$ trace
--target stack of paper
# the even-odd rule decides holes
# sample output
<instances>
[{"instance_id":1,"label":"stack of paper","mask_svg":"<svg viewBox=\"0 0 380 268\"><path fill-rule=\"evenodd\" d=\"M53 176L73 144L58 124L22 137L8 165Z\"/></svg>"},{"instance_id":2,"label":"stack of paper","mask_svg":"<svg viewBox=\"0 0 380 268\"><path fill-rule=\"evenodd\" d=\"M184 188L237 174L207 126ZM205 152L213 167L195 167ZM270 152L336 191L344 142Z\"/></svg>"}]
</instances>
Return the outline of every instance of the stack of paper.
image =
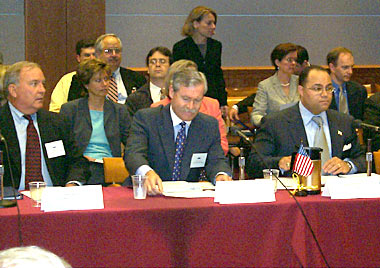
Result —
<instances>
[{"instance_id":1,"label":"stack of paper","mask_svg":"<svg viewBox=\"0 0 380 268\"><path fill-rule=\"evenodd\" d=\"M166 196L172 197L191 198L214 197L214 192L215 186L208 182L197 182L175 181L163 181L163 195Z\"/></svg>"}]
</instances>

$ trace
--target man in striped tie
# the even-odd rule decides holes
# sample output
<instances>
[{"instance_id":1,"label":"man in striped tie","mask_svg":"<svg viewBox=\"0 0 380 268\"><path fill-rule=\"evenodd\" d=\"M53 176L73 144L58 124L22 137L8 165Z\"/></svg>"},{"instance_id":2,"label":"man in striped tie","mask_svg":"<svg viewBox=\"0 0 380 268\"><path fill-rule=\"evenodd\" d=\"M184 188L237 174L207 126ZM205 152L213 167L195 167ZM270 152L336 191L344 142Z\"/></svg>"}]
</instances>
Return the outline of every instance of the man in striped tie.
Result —
<instances>
[{"instance_id":1,"label":"man in striped tie","mask_svg":"<svg viewBox=\"0 0 380 268\"><path fill-rule=\"evenodd\" d=\"M113 34L105 34L98 37L95 43L95 49L96 57L102 60L111 66L112 76L110 82L109 90L107 98L115 102L124 104L128 96L146 83L146 80L144 76L132 70L121 67L123 46L121 40L117 35Z\"/></svg>"},{"instance_id":2,"label":"man in striped tie","mask_svg":"<svg viewBox=\"0 0 380 268\"><path fill-rule=\"evenodd\" d=\"M272 115L267 116L263 119L263 123L257 134L254 147L248 159L246 168L250 177L262 177L262 169L267 168L279 168L285 176L289 176L291 168L291 155L298 150L298 146L302 143L308 147L319 147L323 149L322 154L322 172L329 174L348 174L365 171L365 160L361 150L353 124L353 117L328 108L331 102L334 89L328 71L318 66L309 66L300 73L298 91L300 95L300 103Z\"/></svg>"},{"instance_id":3,"label":"man in striped tie","mask_svg":"<svg viewBox=\"0 0 380 268\"><path fill-rule=\"evenodd\" d=\"M28 189L28 183L32 181L45 181L48 186L64 184L68 160L67 160L64 145L67 141L67 137L63 129L59 115L42 109L44 96L46 91L44 86L45 78L43 73L39 65L32 62L23 61L14 64L8 69L4 77L4 89L8 101L4 106L0 108L0 130L8 145L10 158L10 164L4 156L5 167L4 182L4 186L11 186L11 179L10 169L12 169L13 177L15 181L15 187L19 190ZM1 144L0 149L4 151L5 147Z\"/></svg>"}]
</instances>

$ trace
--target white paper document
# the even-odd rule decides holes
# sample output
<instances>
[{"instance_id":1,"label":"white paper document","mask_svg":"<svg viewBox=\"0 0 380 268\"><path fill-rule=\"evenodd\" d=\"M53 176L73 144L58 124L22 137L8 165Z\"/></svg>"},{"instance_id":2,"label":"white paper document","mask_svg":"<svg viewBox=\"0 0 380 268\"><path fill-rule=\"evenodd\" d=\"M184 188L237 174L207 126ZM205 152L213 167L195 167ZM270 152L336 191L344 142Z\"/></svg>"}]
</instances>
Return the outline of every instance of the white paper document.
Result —
<instances>
[{"instance_id":1,"label":"white paper document","mask_svg":"<svg viewBox=\"0 0 380 268\"><path fill-rule=\"evenodd\" d=\"M257 179L259 180L252 180L230 181L216 181L215 196L214 202L217 202L221 204L246 203L271 202L276 201L275 196L274 190L274 186L271 180L261 179L263 180Z\"/></svg>"},{"instance_id":2,"label":"white paper document","mask_svg":"<svg viewBox=\"0 0 380 268\"><path fill-rule=\"evenodd\" d=\"M331 199L345 199L368 198L380 198L380 176L376 174L372 174L372 176L367 176L364 172L359 174L347 175L333 176L329 177L326 182L322 195L326 197L331 197Z\"/></svg>"},{"instance_id":3,"label":"white paper document","mask_svg":"<svg viewBox=\"0 0 380 268\"><path fill-rule=\"evenodd\" d=\"M85 185L87 186L69 187L47 187L44 191L42 195L41 206L41 210L47 212L56 211L79 210L104 209L103 194L101 185Z\"/></svg>"},{"instance_id":4,"label":"white paper document","mask_svg":"<svg viewBox=\"0 0 380 268\"><path fill-rule=\"evenodd\" d=\"M210 197L214 197L214 193L215 186L208 182L196 182L176 181L163 181L163 195L170 197L193 198Z\"/></svg>"}]
</instances>

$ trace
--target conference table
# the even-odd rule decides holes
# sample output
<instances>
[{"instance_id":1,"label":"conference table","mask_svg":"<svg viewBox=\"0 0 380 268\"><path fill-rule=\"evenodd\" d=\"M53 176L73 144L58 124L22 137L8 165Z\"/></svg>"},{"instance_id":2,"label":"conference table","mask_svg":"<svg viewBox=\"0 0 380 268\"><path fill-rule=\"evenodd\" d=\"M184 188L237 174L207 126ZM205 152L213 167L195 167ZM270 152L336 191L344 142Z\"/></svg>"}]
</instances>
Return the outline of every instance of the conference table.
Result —
<instances>
[{"instance_id":1,"label":"conference table","mask_svg":"<svg viewBox=\"0 0 380 268\"><path fill-rule=\"evenodd\" d=\"M29 197L19 201L21 216L21 228L24 245L37 245L47 249L66 259L74 267L285 267L322 267L326 266L300 212L291 196L285 191L276 191L276 202L248 204L236 204L222 205L214 202L213 198L182 199L159 196L149 197L145 200L134 200L132 189L121 187L103 188L105 208L100 210L51 212L41 212L39 208L32 207ZM328 262L331 267L380 267L380 199L333 200L319 195L303 197L298 199L314 231ZM0 249L19 246L17 216L17 208L0 209Z\"/></svg>"}]
</instances>

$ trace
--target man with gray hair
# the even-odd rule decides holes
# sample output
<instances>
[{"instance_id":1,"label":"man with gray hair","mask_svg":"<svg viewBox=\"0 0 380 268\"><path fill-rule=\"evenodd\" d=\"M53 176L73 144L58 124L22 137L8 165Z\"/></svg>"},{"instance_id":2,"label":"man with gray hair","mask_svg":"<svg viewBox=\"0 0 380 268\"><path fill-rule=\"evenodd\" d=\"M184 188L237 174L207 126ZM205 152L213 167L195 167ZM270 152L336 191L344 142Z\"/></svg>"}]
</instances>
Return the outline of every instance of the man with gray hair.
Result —
<instances>
[{"instance_id":1,"label":"man with gray hair","mask_svg":"<svg viewBox=\"0 0 380 268\"><path fill-rule=\"evenodd\" d=\"M213 183L219 180L231 180L229 167L220 143L220 134L218 130L218 123L216 119L202 113L198 113L205 93L206 83L205 77L202 73L192 70L185 70L174 73L172 82L169 88L169 94L171 101L170 105L147 109L139 110L135 115L130 131L130 136L127 142L124 157L125 163L131 174L147 175L146 185L149 194L155 195L163 192L162 181L179 180L194 182L199 181L202 168L206 171L207 179Z\"/></svg>"},{"instance_id":2,"label":"man with gray hair","mask_svg":"<svg viewBox=\"0 0 380 268\"><path fill-rule=\"evenodd\" d=\"M11 65L4 75L4 89L8 102L0 108L0 131L2 135L8 143L10 158L10 164L4 156L5 167L4 182L4 186L11 186L10 169L12 170L15 181L15 187L19 190L28 189L28 182L33 181L44 181L49 185L62 185L66 179L65 176L67 160L63 142L67 142L65 131L61 128L61 121L59 115L43 109L43 101L46 90L44 86L45 78L43 73L39 65L32 62L22 61ZM0 148L4 151L4 147Z\"/></svg>"},{"instance_id":3,"label":"man with gray hair","mask_svg":"<svg viewBox=\"0 0 380 268\"><path fill-rule=\"evenodd\" d=\"M146 83L146 80L144 76L136 72L129 69L124 68L120 66L122 59L122 51L123 47L120 39L117 35L113 34L105 34L98 37L95 43L95 49L96 57L102 60L111 66L112 74L110 85L108 93L107 98L116 102L124 104L128 96Z\"/></svg>"}]
</instances>

